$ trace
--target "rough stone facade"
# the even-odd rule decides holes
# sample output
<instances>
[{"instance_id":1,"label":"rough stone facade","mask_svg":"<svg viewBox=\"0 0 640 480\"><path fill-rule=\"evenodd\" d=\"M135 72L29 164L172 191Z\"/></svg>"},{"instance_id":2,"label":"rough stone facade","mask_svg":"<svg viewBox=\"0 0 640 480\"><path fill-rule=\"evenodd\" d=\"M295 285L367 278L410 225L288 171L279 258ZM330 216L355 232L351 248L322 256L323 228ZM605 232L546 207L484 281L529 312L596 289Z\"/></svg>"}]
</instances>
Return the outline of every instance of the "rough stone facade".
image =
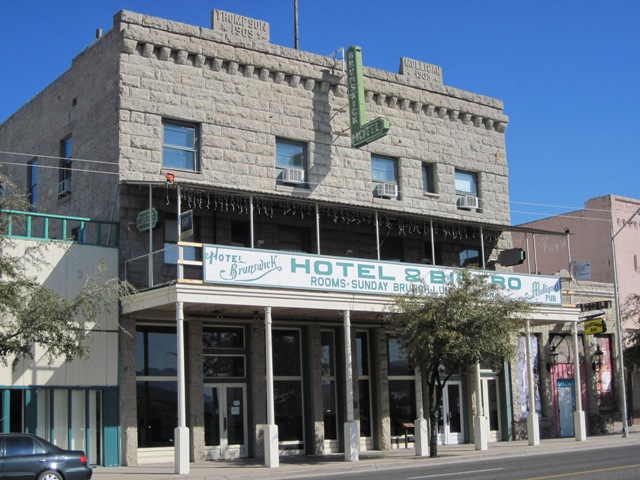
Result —
<instances>
[{"instance_id":1,"label":"rough stone facade","mask_svg":"<svg viewBox=\"0 0 640 480\"><path fill-rule=\"evenodd\" d=\"M500 101L393 73L365 68L366 102L369 117L384 116L390 120L392 130L388 136L362 149L353 149L345 132L349 128L345 77L341 70L341 61L260 42L246 44L241 38L177 23L161 21L129 12L120 12L115 21L121 36L119 125L121 153L120 174L123 181L163 181L161 128L163 117L194 122L201 126L202 165L199 173L178 172L180 179L196 185L204 185L329 201L369 207L381 203L385 208L424 215L429 212L451 218L505 225L509 223L507 171L504 134L507 122ZM309 189L275 188L275 138L293 139L309 143ZM400 200L393 202L372 198L370 152L400 159ZM478 172L482 202L481 213L457 210L454 183L454 168ZM437 195L425 195L422 190L420 168L422 162L435 163L438 188Z\"/></svg>"},{"instance_id":2,"label":"rough stone facade","mask_svg":"<svg viewBox=\"0 0 640 480\"><path fill-rule=\"evenodd\" d=\"M274 45L268 42L268 25L241 19L241 28L223 26L231 17L213 14L214 29L201 28L122 10L114 18L114 27L75 58L69 70L0 126L0 150L13 153L12 161L25 164L35 157L41 165L59 166L60 142L71 135L73 142L72 190L60 196L58 173L40 173L37 209L53 213L119 220L122 271L126 260L163 249L165 239L161 233L149 238L135 227L139 213L152 206L164 214L175 214L177 188L166 183L166 173L175 174L175 182L184 187L182 201L195 211L200 222L199 241L232 245L234 220L246 220L248 195L269 199L255 204L255 231L265 248L278 249L279 226L314 227L313 203L323 205L322 254L370 258L377 258L374 226L385 225L378 217L404 216L411 219L394 224L404 262L424 263L426 238L435 231L435 241L442 242L441 265L457 265L460 245L483 246L488 260L512 243L505 231L510 223L505 131L508 121L501 101L443 85L441 68L403 57L400 74L364 67L365 102L368 118L386 117L392 126L388 135L360 149L352 148L349 134L348 91L342 60ZM140 461L136 411L136 322L172 322L171 306L124 318L120 341L122 464L135 465ZM247 362L249 449L251 456L263 456L263 426L267 422L264 354L265 326L248 306L229 321L243 322L250 347ZM371 311L368 318L355 318L351 341L355 364L355 329L368 329L371 343L373 448L391 449L387 333ZM304 406L309 408L306 424L306 453L325 454L319 353L321 331L313 312L296 311L295 321L302 325L306 354L305 388L311 389ZM215 320L210 311L188 319L188 408L193 460L200 461L206 457L203 410L202 324ZM197 125L198 168L192 171L163 168L163 123L166 119ZM308 149L305 186L287 186L276 182L276 140L304 142ZM399 197L392 200L372 195L372 153L397 159ZM478 182L479 208L457 208L455 170L475 172ZM27 169L23 165L4 168L20 190L28 188ZM154 261L154 279L176 280L176 266ZM422 163L434 165L435 192L423 192ZM308 252L320 252L319 236L308 240ZM147 275L146 264L136 273L134 264L126 264L127 274ZM348 221L338 221L344 210L350 210ZM357 373L354 379L354 396L359 398ZM291 215L287 209L293 202L300 202ZM277 208L285 210L275 221L273 211ZM224 20L217 29L216 18Z\"/></svg>"}]
</instances>

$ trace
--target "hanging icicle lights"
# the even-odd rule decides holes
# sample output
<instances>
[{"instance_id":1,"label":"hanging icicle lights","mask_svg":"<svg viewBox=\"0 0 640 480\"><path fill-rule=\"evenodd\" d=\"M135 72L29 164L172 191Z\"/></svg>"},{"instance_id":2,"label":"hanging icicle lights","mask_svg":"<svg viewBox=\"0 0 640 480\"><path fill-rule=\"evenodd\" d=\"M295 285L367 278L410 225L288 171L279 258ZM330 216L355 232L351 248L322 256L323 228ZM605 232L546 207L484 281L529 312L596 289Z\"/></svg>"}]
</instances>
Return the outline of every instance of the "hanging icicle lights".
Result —
<instances>
[{"instance_id":1,"label":"hanging icicle lights","mask_svg":"<svg viewBox=\"0 0 640 480\"><path fill-rule=\"evenodd\" d=\"M414 235L429 235L433 226L434 236L452 240L469 239L477 239L480 235L480 229L468 226L408 218L396 217L384 214L378 214L378 225L390 231L396 231L399 236ZM221 212L234 212L240 214L249 214L250 200L248 196L230 194L183 188L181 192L181 200L190 209L209 210ZM306 203L299 203L288 200L283 200L254 197L253 202L254 213L272 218L277 210L284 215L299 216L303 219L316 214L315 205ZM332 220L334 223L374 225L375 221L375 214L371 212L330 206L321 206L318 210L320 217ZM485 228L482 233L485 241L495 242L500 238L501 232ZM170 205L170 198L167 191L167 205Z\"/></svg>"}]
</instances>

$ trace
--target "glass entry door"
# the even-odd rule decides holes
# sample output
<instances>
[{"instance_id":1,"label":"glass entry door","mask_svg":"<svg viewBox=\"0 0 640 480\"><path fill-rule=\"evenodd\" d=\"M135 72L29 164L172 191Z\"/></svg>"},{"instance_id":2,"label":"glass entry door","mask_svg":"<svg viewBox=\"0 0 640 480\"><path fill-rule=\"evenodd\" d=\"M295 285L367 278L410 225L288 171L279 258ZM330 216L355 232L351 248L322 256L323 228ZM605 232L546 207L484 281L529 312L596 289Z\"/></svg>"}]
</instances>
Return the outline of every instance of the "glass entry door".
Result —
<instances>
[{"instance_id":1,"label":"glass entry door","mask_svg":"<svg viewBox=\"0 0 640 480\"><path fill-rule=\"evenodd\" d=\"M246 388L245 384L210 384L204 386L205 443L207 459L222 460L247 457L247 451Z\"/></svg>"},{"instance_id":2,"label":"glass entry door","mask_svg":"<svg viewBox=\"0 0 640 480\"><path fill-rule=\"evenodd\" d=\"M572 378L557 379L558 403L560 433L560 437L571 437L575 435L575 430L574 426L573 413L575 409L575 380Z\"/></svg>"},{"instance_id":3,"label":"glass entry door","mask_svg":"<svg viewBox=\"0 0 640 480\"><path fill-rule=\"evenodd\" d=\"M462 385L460 381L448 381L444 387L443 394L443 406L439 422L439 443L445 445L464 443L462 407Z\"/></svg>"},{"instance_id":4,"label":"glass entry door","mask_svg":"<svg viewBox=\"0 0 640 480\"><path fill-rule=\"evenodd\" d=\"M489 433L488 440L490 442L496 442L501 440L500 398L498 378L496 375L491 377L486 377L481 379L483 408L484 414L488 420Z\"/></svg>"}]
</instances>

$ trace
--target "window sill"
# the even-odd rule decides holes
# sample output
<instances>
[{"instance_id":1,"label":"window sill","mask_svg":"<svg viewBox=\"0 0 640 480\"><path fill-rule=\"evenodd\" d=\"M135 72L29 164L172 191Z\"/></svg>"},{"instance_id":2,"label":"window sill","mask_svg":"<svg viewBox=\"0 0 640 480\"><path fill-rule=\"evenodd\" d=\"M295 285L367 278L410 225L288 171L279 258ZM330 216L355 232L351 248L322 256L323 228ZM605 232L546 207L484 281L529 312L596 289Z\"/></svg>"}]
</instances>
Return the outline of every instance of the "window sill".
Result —
<instances>
[{"instance_id":1,"label":"window sill","mask_svg":"<svg viewBox=\"0 0 640 480\"><path fill-rule=\"evenodd\" d=\"M441 198L439 193L431 192L424 192L423 190L423 197L437 199Z\"/></svg>"},{"instance_id":2,"label":"window sill","mask_svg":"<svg viewBox=\"0 0 640 480\"><path fill-rule=\"evenodd\" d=\"M184 178L188 178L199 179L203 176L201 171L182 169L175 168L171 168L163 166L161 169L161 172L164 178L168 172L169 173L176 175L176 180L178 180L177 176L179 175Z\"/></svg>"},{"instance_id":3,"label":"window sill","mask_svg":"<svg viewBox=\"0 0 640 480\"><path fill-rule=\"evenodd\" d=\"M375 204L388 205L394 205L403 204L402 199L398 198L392 199L373 197L373 203Z\"/></svg>"},{"instance_id":4,"label":"window sill","mask_svg":"<svg viewBox=\"0 0 640 480\"><path fill-rule=\"evenodd\" d=\"M310 189L304 184L299 184L301 186L278 183L276 185L276 191L306 196L310 195L311 193Z\"/></svg>"}]
</instances>

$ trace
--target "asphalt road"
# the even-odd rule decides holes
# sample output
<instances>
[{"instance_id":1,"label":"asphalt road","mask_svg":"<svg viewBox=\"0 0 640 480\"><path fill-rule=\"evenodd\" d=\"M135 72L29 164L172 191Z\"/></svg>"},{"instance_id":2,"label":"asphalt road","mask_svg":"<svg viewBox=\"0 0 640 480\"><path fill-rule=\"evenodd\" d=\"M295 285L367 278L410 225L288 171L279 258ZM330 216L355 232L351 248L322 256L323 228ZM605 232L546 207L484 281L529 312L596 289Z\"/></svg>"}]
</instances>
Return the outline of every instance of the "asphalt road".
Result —
<instances>
[{"instance_id":1,"label":"asphalt road","mask_svg":"<svg viewBox=\"0 0 640 480\"><path fill-rule=\"evenodd\" d=\"M310 472L303 476L290 478L349 480L353 479L370 480L425 480L434 479L457 480L463 479L484 480L539 480L546 479L581 480L640 480L640 446L634 445L614 448L581 451L577 450L555 454L528 456L502 459L498 458L416 468L409 466L405 468L401 466L391 470L346 473L332 472L325 475Z\"/></svg>"}]
</instances>

